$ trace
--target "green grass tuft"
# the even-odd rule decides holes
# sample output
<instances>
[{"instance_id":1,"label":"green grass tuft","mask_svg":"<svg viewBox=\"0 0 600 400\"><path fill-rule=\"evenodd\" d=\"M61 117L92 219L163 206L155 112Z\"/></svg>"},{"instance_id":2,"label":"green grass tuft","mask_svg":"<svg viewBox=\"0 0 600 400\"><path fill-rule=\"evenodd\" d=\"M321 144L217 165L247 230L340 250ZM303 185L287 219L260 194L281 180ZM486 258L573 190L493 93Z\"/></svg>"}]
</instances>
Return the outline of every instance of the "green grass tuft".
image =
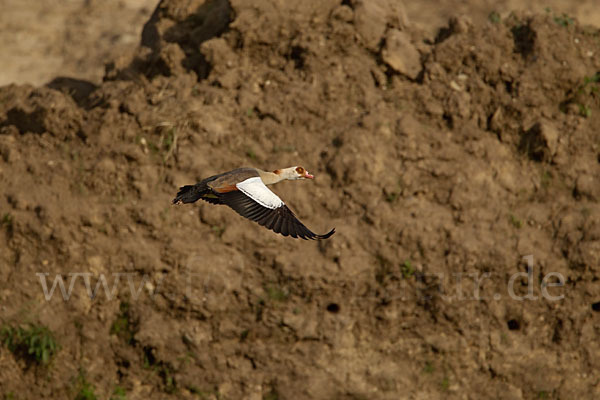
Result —
<instances>
[{"instance_id":1,"label":"green grass tuft","mask_svg":"<svg viewBox=\"0 0 600 400\"><path fill-rule=\"evenodd\" d=\"M127 400L126 393L125 389L119 386L116 386L113 391L112 396L111 394L110 400Z\"/></svg>"},{"instance_id":2,"label":"green grass tuft","mask_svg":"<svg viewBox=\"0 0 600 400\"><path fill-rule=\"evenodd\" d=\"M499 13L496 11L492 11L488 16L488 20L493 23L496 24L500 23L501 22L501 18Z\"/></svg>"},{"instance_id":3,"label":"green grass tuft","mask_svg":"<svg viewBox=\"0 0 600 400\"><path fill-rule=\"evenodd\" d=\"M248 149L246 152L247 157L248 157L252 160L256 160L257 158L257 156L253 149Z\"/></svg>"},{"instance_id":4,"label":"green grass tuft","mask_svg":"<svg viewBox=\"0 0 600 400\"><path fill-rule=\"evenodd\" d=\"M409 278L413 275L415 271L410 261L411 260L405 260L401 267L402 274L404 278Z\"/></svg>"},{"instance_id":5,"label":"green grass tuft","mask_svg":"<svg viewBox=\"0 0 600 400\"><path fill-rule=\"evenodd\" d=\"M263 395L263 400L278 400L279 398L279 394L274 389L267 393L268 394Z\"/></svg>"},{"instance_id":6,"label":"green grass tuft","mask_svg":"<svg viewBox=\"0 0 600 400\"><path fill-rule=\"evenodd\" d=\"M87 381L82 371L80 371L79 375L77 380L79 389L75 398L75 400L97 400L97 397L95 393L95 389L93 385Z\"/></svg>"},{"instance_id":7,"label":"green grass tuft","mask_svg":"<svg viewBox=\"0 0 600 400\"><path fill-rule=\"evenodd\" d=\"M522 228L523 224L522 220L518 218L512 214L510 214L509 219L510 219L510 223L516 228L518 229Z\"/></svg>"},{"instance_id":8,"label":"green grass tuft","mask_svg":"<svg viewBox=\"0 0 600 400\"><path fill-rule=\"evenodd\" d=\"M5 213L0 220L0 225L4 227L10 235L11 233L12 235L14 228L14 221L13 216L9 213Z\"/></svg>"},{"instance_id":9,"label":"green grass tuft","mask_svg":"<svg viewBox=\"0 0 600 400\"><path fill-rule=\"evenodd\" d=\"M424 373L429 374L433 373L434 372L434 368L432 363L429 361L428 360L425 364L423 371Z\"/></svg>"},{"instance_id":10,"label":"green grass tuft","mask_svg":"<svg viewBox=\"0 0 600 400\"><path fill-rule=\"evenodd\" d=\"M563 15L558 16L554 15L554 22L563 27L567 27L573 25L574 23L574 19L570 17L565 13L561 14Z\"/></svg>"},{"instance_id":11,"label":"green grass tuft","mask_svg":"<svg viewBox=\"0 0 600 400\"><path fill-rule=\"evenodd\" d=\"M389 192L391 193L387 193L385 197L385 200L390 203L395 203L398 199L400 195L400 193L398 192Z\"/></svg>"},{"instance_id":12,"label":"green grass tuft","mask_svg":"<svg viewBox=\"0 0 600 400\"><path fill-rule=\"evenodd\" d=\"M587 118L591 116L591 108L588 106L584 104L578 104L579 110L579 114L584 117Z\"/></svg>"},{"instance_id":13,"label":"green grass tuft","mask_svg":"<svg viewBox=\"0 0 600 400\"><path fill-rule=\"evenodd\" d=\"M219 226L215 225L211 227L212 232L218 237L221 237L225 231L225 227L223 226Z\"/></svg>"},{"instance_id":14,"label":"green grass tuft","mask_svg":"<svg viewBox=\"0 0 600 400\"><path fill-rule=\"evenodd\" d=\"M547 189L549 187L552 180L552 175L549 171L545 170L544 170L541 175L541 179L540 182L541 186L543 189Z\"/></svg>"},{"instance_id":15,"label":"green grass tuft","mask_svg":"<svg viewBox=\"0 0 600 400\"><path fill-rule=\"evenodd\" d=\"M280 287L274 286L267 286L265 289L269 298L272 300L277 301L286 301L289 297L289 293L285 290Z\"/></svg>"},{"instance_id":16,"label":"green grass tuft","mask_svg":"<svg viewBox=\"0 0 600 400\"><path fill-rule=\"evenodd\" d=\"M131 320L130 309L130 305L126 302L122 302L120 305L120 312L116 319L111 326L110 330L110 334L115 335L124 340L128 344L134 344L135 326Z\"/></svg>"},{"instance_id":17,"label":"green grass tuft","mask_svg":"<svg viewBox=\"0 0 600 400\"><path fill-rule=\"evenodd\" d=\"M8 325L4 325L0 330L0 340L13 354L21 356L26 359L41 365L47 365L58 350L58 345L54 338L53 333L45 326L31 324L25 328L21 327L15 327Z\"/></svg>"},{"instance_id":18,"label":"green grass tuft","mask_svg":"<svg viewBox=\"0 0 600 400\"><path fill-rule=\"evenodd\" d=\"M446 377L444 377L441 383L441 386L443 391L447 391L449 389L450 383L448 378Z\"/></svg>"}]
</instances>

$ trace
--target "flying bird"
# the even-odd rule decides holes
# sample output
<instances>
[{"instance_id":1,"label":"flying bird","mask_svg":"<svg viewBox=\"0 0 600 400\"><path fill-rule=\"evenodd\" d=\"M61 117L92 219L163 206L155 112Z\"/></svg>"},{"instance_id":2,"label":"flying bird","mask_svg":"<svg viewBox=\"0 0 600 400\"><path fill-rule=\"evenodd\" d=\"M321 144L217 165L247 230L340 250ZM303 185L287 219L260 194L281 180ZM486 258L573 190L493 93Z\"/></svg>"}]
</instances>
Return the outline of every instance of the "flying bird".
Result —
<instances>
[{"instance_id":1,"label":"flying bird","mask_svg":"<svg viewBox=\"0 0 600 400\"><path fill-rule=\"evenodd\" d=\"M254 221L276 233L295 238L310 239L326 239L335 233L335 228L323 235L315 234L304 225L285 204L281 199L266 186L285 180L314 179L313 175L309 174L303 167L297 166L268 172L255 168L241 168L209 177L194 185L187 185L180 188L172 203L177 204L193 203L200 199L212 204L225 204L242 216Z\"/></svg>"}]
</instances>

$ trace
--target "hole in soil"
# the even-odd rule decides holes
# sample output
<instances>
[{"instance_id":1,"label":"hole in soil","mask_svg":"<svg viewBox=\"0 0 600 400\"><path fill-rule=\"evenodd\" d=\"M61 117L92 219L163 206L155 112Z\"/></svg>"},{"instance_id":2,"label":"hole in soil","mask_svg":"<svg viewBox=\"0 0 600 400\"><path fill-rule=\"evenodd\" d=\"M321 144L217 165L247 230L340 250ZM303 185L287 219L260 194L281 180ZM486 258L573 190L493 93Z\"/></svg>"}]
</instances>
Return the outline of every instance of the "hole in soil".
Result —
<instances>
[{"instance_id":1,"label":"hole in soil","mask_svg":"<svg viewBox=\"0 0 600 400\"><path fill-rule=\"evenodd\" d=\"M593 303L592 306L592 310L598 312L600 312L600 300L599 302Z\"/></svg>"},{"instance_id":2,"label":"hole in soil","mask_svg":"<svg viewBox=\"0 0 600 400\"><path fill-rule=\"evenodd\" d=\"M46 131L44 121L44 111L40 109L30 112L28 112L18 107L14 107L6 112L6 121L0 123L0 127L5 126L12 125L16 126L20 133L24 133L28 132L40 134Z\"/></svg>"},{"instance_id":3,"label":"hole in soil","mask_svg":"<svg viewBox=\"0 0 600 400\"><path fill-rule=\"evenodd\" d=\"M513 90L513 82L509 81L505 81L505 89L508 94L512 94Z\"/></svg>"},{"instance_id":4,"label":"hole in soil","mask_svg":"<svg viewBox=\"0 0 600 400\"><path fill-rule=\"evenodd\" d=\"M449 27L444 27L440 28L433 42L437 44L441 43L450 37L453 33L451 28Z\"/></svg>"},{"instance_id":5,"label":"hole in soil","mask_svg":"<svg viewBox=\"0 0 600 400\"><path fill-rule=\"evenodd\" d=\"M597 156L597 160L599 164L600 162L600 152Z\"/></svg>"},{"instance_id":6,"label":"hole in soil","mask_svg":"<svg viewBox=\"0 0 600 400\"><path fill-rule=\"evenodd\" d=\"M148 366L153 366L156 362L156 358L153 353L153 348L148 346L144 346L143 349L144 364Z\"/></svg>"},{"instance_id":7,"label":"hole in soil","mask_svg":"<svg viewBox=\"0 0 600 400\"><path fill-rule=\"evenodd\" d=\"M447 125L449 129L453 129L454 125L453 120L453 118L451 114L446 113L442 116Z\"/></svg>"},{"instance_id":8,"label":"hole in soil","mask_svg":"<svg viewBox=\"0 0 600 400\"><path fill-rule=\"evenodd\" d=\"M351 8L353 8L351 1L347 0L342 0L341 5L345 5Z\"/></svg>"},{"instance_id":9,"label":"hole in soil","mask_svg":"<svg viewBox=\"0 0 600 400\"><path fill-rule=\"evenodd\" d=\"M337 148L340 148L342 146L344 142L342 138L338 136L339 137L334 138L332 142L333 146Z\"/></svg>"},{"instance_id":10,"label":"hole in soil","mask_svg":"<svg viewBox=\"0 0 600 400\"><path fill-rule=\"evenodd\" d=\"M306 50L303 48L299 46L293 46L291 49L289 57L294 61L294 65L296 69L301 69L303 68L305 64L305 60Z\"/></svg>"},{"instance_id":11,"label":"hole in soil","mask_svg":"<svg viewBox=\"0 0 600 400\"><path fill-rule=\"evenodd\" d=\"M550 150L542 131L542 127L538 122L536 124L526 131L521 133L521 139L519 145L520 150L528 155L531 160L541 162L550 159Z\"/></svg>"},{"instance_id":12,"label":"hole in soil","mask_svg":"<svg viewBox=\"0 0 600 400\"><path fill-rule=\"evenodd\" d=\"M511 30L513 35L514 40L515 50L517 53L521 54L523 58L529 58L532 54L534 49L536 38L536 32L528 25L522 25L516 26Z\"/></svg>"},{"instance_id":13,"label":"hole in soil","mask_svg":"<svg viewBox=\"0 0 600 400\"><path fill-rule=\"evenodd\" d=\"M563 327L563 323L561 319L559 319L556 324L554 328L553 336L552 337L552 342L556 343L560 343L562 339L561 330L562 332Z\"/></svg>"},{"instance_id":14,"label":"hole in soil","mask_svg":"<svg viewBox=\"0 0 600 400\"><path fill-rule=\"evenodd\" d=\"M328 312L334 313L338 313L340 310L340 306L336 303L329 303L326 308Z\"/></svg>"},{"instance_id":15,"label":"hole in soil","mask_svg":"<svg viewBox=\"0 0 600 400\"><path fill-rule=\"evenodd\" d=\"M520 328L520 324L517 320L513 319L507 321L507 325L510 331L511 330L519 330Z\"/></svg>"}]
</instances>

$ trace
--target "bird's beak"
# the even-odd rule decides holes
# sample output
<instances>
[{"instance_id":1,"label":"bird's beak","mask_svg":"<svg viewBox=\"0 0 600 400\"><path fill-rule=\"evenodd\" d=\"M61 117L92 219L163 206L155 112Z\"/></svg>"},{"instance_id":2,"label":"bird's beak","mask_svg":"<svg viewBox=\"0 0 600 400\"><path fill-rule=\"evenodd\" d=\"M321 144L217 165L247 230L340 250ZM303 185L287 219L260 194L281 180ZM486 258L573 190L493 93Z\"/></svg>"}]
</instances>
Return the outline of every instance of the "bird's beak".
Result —
<instances>
[{"instance_id":1,"label":"bird's beak","mask_svg":"<svg viewBox=\"0 0 600 400\"><path fill-rule=\"evenodd\" d=\"M304 177L305 178L310 179L314 179L314 176L308 173L308 171L306 171Z\"/></svg>"}]
</instances>

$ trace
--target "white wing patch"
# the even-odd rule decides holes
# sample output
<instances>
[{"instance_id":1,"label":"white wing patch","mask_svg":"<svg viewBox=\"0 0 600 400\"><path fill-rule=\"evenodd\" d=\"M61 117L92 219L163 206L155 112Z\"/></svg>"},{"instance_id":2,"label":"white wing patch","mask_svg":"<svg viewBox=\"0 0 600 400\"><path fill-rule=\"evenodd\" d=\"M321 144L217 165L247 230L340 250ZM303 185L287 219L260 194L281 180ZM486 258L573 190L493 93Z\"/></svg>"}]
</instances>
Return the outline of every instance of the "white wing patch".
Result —
<instances>
[{"instance_id":1,"label":"white wing patch","mask_svg":"<svg viewBox=\"0 0 600 400\"><path fill-rule=\"evenodd\" d=\"M284 205L283 201L266 186L262 181L260 177L253 177L236 184L236 187L247 196L261 205L270 209L275 209Z\"/></svg>"}]
</instances>

